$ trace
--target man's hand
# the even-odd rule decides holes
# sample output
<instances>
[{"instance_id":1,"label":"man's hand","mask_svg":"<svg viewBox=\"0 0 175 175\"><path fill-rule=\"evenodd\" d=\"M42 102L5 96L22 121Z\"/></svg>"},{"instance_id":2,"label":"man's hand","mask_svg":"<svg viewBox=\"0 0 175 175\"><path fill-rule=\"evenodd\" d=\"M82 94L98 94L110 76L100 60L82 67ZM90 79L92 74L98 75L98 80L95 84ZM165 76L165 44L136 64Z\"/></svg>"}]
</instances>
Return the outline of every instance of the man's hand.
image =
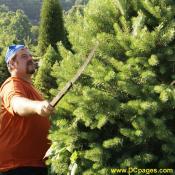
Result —
<instances>
[{"instance_id":1,"label":"man's hand","mask_svg":"<svg viewBox=\"0 0 175 175\"><path fill-rule=\"evenodd\" d=\"M47 117L47 116L51 115L54 111L54 107L52 107L48 101L37 101L37 103L38 103L36 107L36 111L38 115Z\"/></svg>"}]
</instances>

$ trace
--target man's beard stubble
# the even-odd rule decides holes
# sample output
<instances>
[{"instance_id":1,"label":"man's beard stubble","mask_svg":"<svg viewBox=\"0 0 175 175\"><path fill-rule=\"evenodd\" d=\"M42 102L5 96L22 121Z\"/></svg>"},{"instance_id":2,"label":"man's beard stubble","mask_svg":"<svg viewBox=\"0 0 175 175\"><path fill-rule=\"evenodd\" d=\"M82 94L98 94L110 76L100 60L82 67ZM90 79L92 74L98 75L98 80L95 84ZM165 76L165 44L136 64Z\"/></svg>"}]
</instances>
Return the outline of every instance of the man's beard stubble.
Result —
<instances>
[{"instance_id":1,"label":"man's beard stubble","mask_svg":"<svg viewBox=\"0 0 175 175\"><path fill-rule=\"evenodd\" d=\"M31 60L27 62L26 69L26 73L29 74L34 74L35 72L35 65L33 61Z\"/></svg>"}]
</instances>

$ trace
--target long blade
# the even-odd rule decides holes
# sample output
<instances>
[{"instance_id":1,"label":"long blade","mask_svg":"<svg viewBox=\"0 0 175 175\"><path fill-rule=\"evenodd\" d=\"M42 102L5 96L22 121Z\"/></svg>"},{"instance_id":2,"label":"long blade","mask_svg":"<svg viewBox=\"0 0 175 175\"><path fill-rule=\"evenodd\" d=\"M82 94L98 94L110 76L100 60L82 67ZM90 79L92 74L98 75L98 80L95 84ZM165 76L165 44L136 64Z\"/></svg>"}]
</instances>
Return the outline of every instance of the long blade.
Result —
<instances>
[{"instance_id":1,"label":"long blade","mask_svg":"<svg viewBox=\"0 0 175 175\"><path fill-rule=\"evenodd\" d=\"M78 79L81 75L92 59L97 48L99 44L98 42L93 49L91 51L85 61L83 65L80 67L75 75L71 80L67 82L63 89L56 95L50 103L54 108L57 104L64 96L69 90Z\"/></svg>"}]
</instances>

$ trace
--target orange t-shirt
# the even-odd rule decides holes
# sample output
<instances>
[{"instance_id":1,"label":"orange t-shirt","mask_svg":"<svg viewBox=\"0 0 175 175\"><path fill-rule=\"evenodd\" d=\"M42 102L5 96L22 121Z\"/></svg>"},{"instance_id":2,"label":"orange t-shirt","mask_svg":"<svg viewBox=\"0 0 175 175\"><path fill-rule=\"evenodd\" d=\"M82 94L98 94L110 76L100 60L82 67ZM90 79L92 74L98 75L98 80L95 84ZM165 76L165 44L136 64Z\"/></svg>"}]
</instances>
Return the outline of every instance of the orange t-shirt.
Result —
<instances>
[{"instance_id":1,"label":"orange t-shirt","mask_svg":"<svg viewBox=\"0 0 175 175\"><path fill-rule=\"evenodd\" d=\"M37 167L45 167L44 163L43 158L46 152L50 145L50 141L47 138L48 132L50 127L50 123L48 118L35 115L24 117L18 115L14 113L12 108L10 102L13 96L18 96L25 97L32 100L43 100L42 96L38 93L30 83L19 78L15 77L10 77L5 81L1 87L0 91L1 101L0 126L0 172L6 171L18 167L30 166Z\"/></svg>"}]
</instances>

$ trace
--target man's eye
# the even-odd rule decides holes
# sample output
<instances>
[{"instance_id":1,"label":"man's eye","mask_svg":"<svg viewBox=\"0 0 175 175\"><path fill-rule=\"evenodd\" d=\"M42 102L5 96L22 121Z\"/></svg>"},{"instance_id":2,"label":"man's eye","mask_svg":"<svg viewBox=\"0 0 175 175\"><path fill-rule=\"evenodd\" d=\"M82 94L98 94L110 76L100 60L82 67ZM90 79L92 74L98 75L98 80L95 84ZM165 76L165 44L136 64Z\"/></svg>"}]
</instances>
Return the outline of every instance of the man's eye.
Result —
<instances>
[{"instance_id":1,"label":"man's eye","mask_svg":"<svg viewBox=\"0 0 175 175\"><path fill-rule=\"evenodd\" d=\"M27 57L27 55L23 55L22 58L26 59Z\"/></svg>"}]
</instances>

